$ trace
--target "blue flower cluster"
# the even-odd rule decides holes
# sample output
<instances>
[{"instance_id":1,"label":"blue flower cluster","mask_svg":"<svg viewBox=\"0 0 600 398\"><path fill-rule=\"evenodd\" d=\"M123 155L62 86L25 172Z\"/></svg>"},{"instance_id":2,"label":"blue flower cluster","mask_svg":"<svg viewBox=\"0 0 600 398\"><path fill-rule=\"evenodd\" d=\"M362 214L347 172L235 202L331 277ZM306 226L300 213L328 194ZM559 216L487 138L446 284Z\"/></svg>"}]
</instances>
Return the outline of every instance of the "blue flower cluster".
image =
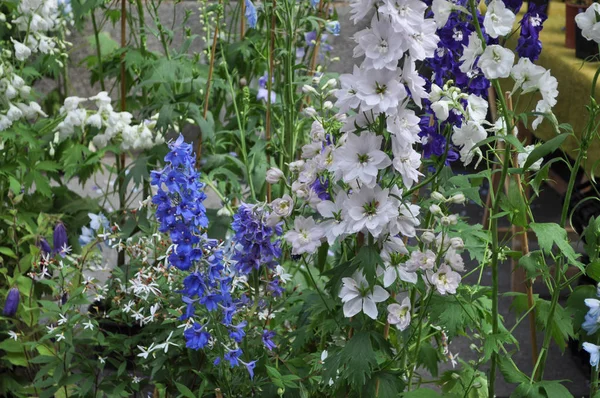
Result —
<instances>
[{"instance_id":1,"label":"blue flower cluster","mask_svg":"<svg viewBox=\"0 0 600 398\"><path fill-rule=\"evenodd\" d=\"M273 227L267 226L265 221L268 215L264 209L254 205L246 204L242 204L233 218L234 220L231 226L235 234L233 238L234 244L234 252L232 258L236 263L236 271L242 274L248 274L254 269L258 270L261 266L265 266L272 271L278 264L277 260L281 255L280 242L273 239L283 233L280 225Z\"/></svg>"},{"instance_id":2,"label":"blue flower cluster","mask_svg":"<svg viewBox=\"0 0 600 398\"><path fill-rule=\"evenodd\" d=\"M183 280L182 299L186 306L180 320L194 319L192 325L183 332L187 347L196 351L208 347L229 347L215 361L215 366L223 360L229 361L232 368L242 364L246 367L252 378L255 361L245 362L241 360L242 350L237 348L247 334L244 329L248 323L244 321L234 324L234 316L251 302L244 292L237 290L239 297L232 297L233 275L225 260L225 254L218 241L207 237L202 230L209 225L205 208L202 202L207 198L203 191L204 185L200 181L200 174L195 168L195 158L191 144L185 143L181 135L176 141L169 144L170 152L165 156L166 165L163 170L153 172L151 176L152 183L158 190L152 201L157 205L156 217L160 223L159 230L169 234L175 248L169 257L169 263L179 269L191 271ZM209 343L214 340L215 346Z\"/></svg>"},{"instance_id":3,"label":"blue flower cluster","mask_svg":"<svg viewBox=\"0 0 600 398\"><path fill-rule=\"evenodd\" d=\"M520 35L516 50L519 56L528 58L532 61L537 60L542 50L542 44L539 38L539 34L543 28L543 22L547 19L546 10L547 5L540 5L530 2L528 6L528 10L524 15L520 22L521 28Z\"/></svg>"},{"instance_id":4,"label":"blue flower cluster","mask_svg":"<svg viewBox=\"0 0 600 398\"><path fill-rule=\"evenodd\" d=\"M200 229L209 226L205 208L202 202L207 198L202 189L205 185L200 182L200 174L195 168L195 159L191 145L184 142L182 134L176 141L169 144L170 152L164 157L167 164L163 170L151 172L151 184L158 187L158 192L152 199L153 203L157 205L156 217L160 223L159 231L168 232L172 241L176 246L169 258L170 264L182 270L189 270L193 264L201 259L203 255L200 243Z\"/></svg>"}]
</instances>

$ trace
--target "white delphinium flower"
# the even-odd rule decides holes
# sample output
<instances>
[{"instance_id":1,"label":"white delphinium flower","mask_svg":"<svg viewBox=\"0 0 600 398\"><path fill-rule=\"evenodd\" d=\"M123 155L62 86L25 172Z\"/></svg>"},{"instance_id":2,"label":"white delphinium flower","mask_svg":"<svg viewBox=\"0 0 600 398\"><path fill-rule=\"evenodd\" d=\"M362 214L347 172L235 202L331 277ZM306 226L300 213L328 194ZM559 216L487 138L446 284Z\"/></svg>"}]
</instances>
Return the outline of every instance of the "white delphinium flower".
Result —
<instances>
[{"instance_id":1,"label":"white delphinium flower","mask_svg":"<svg viewBox=\"0 0 600 398\"><path fill-rule=\"evenodd\" d=\"M282 220L280 219L287 217L291 215L293 211L294 205L293 199L286 193L283 197L275 199L271 202L270 206L272 210L267 218L266 224L270 226L274 226Z\"/></svg>"},{"instance_id":2,"label":"white delphinium flower","mask_svg":"<svg viewBox=\"0 0 600 398\"><path fill-rule=\"evenodd\" d=\"M536 106L535 112L540 113L532 123L532 127L535 131L539 125L544 119L545 115L550 117L553 118L554 116L552 113L552 105L543 99L539 101L538 102Z\"/></svg>"},{"instance_id":3,"label":"white delphinium flower","mask_svg":"<svg viewBox=\"0 0 600 398\"><path fill-rule=\"evenodd\" d=\"M342 278L343 285L339 295L343 303L343 311L345 317L352 317L362 311L368 316L373 319L377 318L378 312L376 304L384 301L389 298L389 293L379 285L375 285L372 289L363 275L357 272L351 277Z\"/></svg>"},{"instance_id":4,"label":"white delphinium flower","mask_svg":"<svg viewBox=\"0 0 600 398\"><path fill-rule=\"evenodd\" d=\"M503 1L501 0L492 0L488 6L483 23L486 33L493 38L497 38L499 36L504 36L511 32L516 16L511 10L507 9Z\"/></svg>"},{"instance_id":5,"label":"white delphinium flower","mask_svg":"<svg viewBox=\"0 0 600 398\"><path fill-rule=\"evenodd\" d=\"M65 340L64 332L62 332L55 335L55 337L57 342L59 342L63 340Z\"/></svg>"},{"instance_id":6,"label":"white delphinium flower","mask_svg":"<svg viewBox=\"0 0 600 398\"><path fill-rule=\"evenodd\" d=\"M518 167L523 168L528 158L531 153L535 148L535 145L529 145L524 147L525 152L522 152L518 153L517 158ZM541 158L529 166L529 169L533 171L538 171L540 168L542 164L543 160L543 158Z\"/></svg>"},{"instance_id":7,"label":"white delphinium flower","mask_svg":"<svg viewBox=\"0 0 600 398\"><path fill-rule=\"evenodd\" d=\"M557 101L558 91L558 82L556 78L550 74L550 70L548 70L540 77L539 84L539 90L541 94L544 101L552 107L556 105Z\"/></svg>"},{"instance_id":8,"label":"white delphinium flower","mask_svg":"<svg viewBox=\"0 0 600 398\"><path fill-rule=\"evenodd\" d=\"M483 122L486 119L488 111L488 101L474 94L469 94L467 98L467 114L470 120L479 123Z\"/></svg>"},{"instance_id":9,"label":"white delphinium flower","mask_svg":"<svg viewBox=\"0 0 600 398\"><path fill-rule=\"evenodd\" d=\"M475 63L477 59L483 52L483 44L477 33L478 32L473 31L469 36L468 46L463 46L463 53L460 58L461 64L459 68L463 73L468 73L473 70Z\"/></svg>"},{"instance_id":10,"label":"white delphinium flower","mask_svg":"<svg viewBox=\"0 0 600 398\"><path fill-rule=\"evenodd\" d=\"M515 56L512 51L499 45L492 45L487 46L480 58L478 64L484 75L489 80L508 77L510 74L514 61Z\"/></svg>"},{"instance_id":11,"label":"white delphinium flower","mask_svg":"<svg viewBox=\"0 0 600 398\"><path fill-rule=\"evenodd\" d=\"M442 264L435 273L431 269L426 272L427 276L427 280L431 285L435 287L438 292L442 295L451 294L455 294L459 284L460 284L461 278L460 274L452 270L448 264Z\"/></svg>"},{"instance_id":12,"label":"white delphinium flower","mask_svg":"<svg viewBox=\"0 0 600 398\"><path fill-rule=\"evenodd\" d=\"M460 152L462 162L467 166L472 160L475 153L472 149L477 143L485 139L488 136L485 130L479 123L471 121L466 122L468 123L464 123L459 127L454 126L453 129L452 141L454 145L461 147Z\"/></svg>"},{"instance_id":13,"label":"white delphinium flower","mask_svg":"<svg viewBox=\"0 0 600 398\"><path fill-rule=\"evenodd\" d=\"M321 216L325 218L326 220L320 224L323 231L330 245L334 243L337 238L346 234L347 226L347 218L346 203L348 199L348 196L345 191L340 190L335 196L333 201L328 200L320 202L317 206L317 209Z\"/></svg>"},{"instance_id":14,"label":"white delphinium flower","mask_svg":"<svg viewBox=\"0 0 600 398\"><path fill-rule=\"evenodd\" d=\"M403 281L411 283L416 283L418 279L414 269L411 269L401 262L401 258L408 254L408 250L406 248L402 239L398 237L390 236L384 241L381 256L385 266L383 277L384 287L388 287L391 285L399 278Z\"/></svg>"},{"instance_id":15,"label":"white delphinium flower","mask_svg":"<svg viewBox=\"0 0 600 398\"><path fill-rule=\"evenodd\" d=\"M443 28L446 24L452 11L454 10L455 6L453 2L445 0L433 0L431 8L434 14L434 20L438 29Z\"/></svg>"},{"instance_id":16,"label":"white delphinium flower","mask_svg":"<svg viewBox=\"0 0 600 398\"><path fill-rule=\"evenodd\" d=\"M63 325L67 323L68 319L65 315L61 314L59 314L59 319L57 323L59 325Z\"/></svg>"},{"instance_id":17,"label":"white delphinium flower","mask_svg":"<svg viewBox=\"0 0 600 398\"><path fill-rule=\"evenodd\" d=\"M378 7L378 12L383 15L387 15L391 18L397 32L406 34L407 35L419 31L425 20L424 15L427 5L423 2L419 0L382 0L383 4ZM434 22L431 18L429 21Z\"/></svg>"},{"instance_id":18,"label":"white delphinium flower","mask_svg":"<svg viewBox=\"0 0 600 398\"><path fill-rule=\"evenodd\" d=\"M580 29L582 34L587 40L591 40L600 43L600 25L598 15L600 15L600 4L596 3L592 3L586 10L584 13L580 13L575 17L575 21Z\"/></svg>"},{"instance_id":19,"label":"white delphinium flower","mask_svg":"<svg viewBox=\"0 0 600 398\"><path fill-rule=\"evenodd\" d=\"M9 338L11 338L15 341L17 341L20 334L11 330L9 331L8 332Z\"/></svg>"},{"instance_id":20,"label":"white delphinium flower","mask_svg":"<svg viewBox=\"0 0 600 398\"><path fill-rule=\"evenodd\" d=\"M352 192L347 201L347 209L349 217L348 223L348 227L351 232L359 232L366 228L375 238L379 235L391 220L398 217L398 211L394 202L390 200L388 189L383 189L377 185L373 188L363 186L360 190Z\"/></svg>"},{"instance_id":21,"label":"white delphinium flower","mask_svg":"<svg viewBox=\"0 0 600 398\"><path fill-rule=\"evenodd\" d=\"M416 63L411 57L407 57L404 62L403 68L400 76L400 80L408 89L411 94L411 97L415 104L420 108L422 107L422 99L428 99L429 96L424 87L426 81L418 73L416 69Z\"/></svg>"},{"instance_id":22,"label":"white delphinium flower","mask_svg":"<svg viewBox=\"0 0 600 398\"><path fill-rule=\"evenodd\" d=\"M89 329L93 331L94 329L94 324L90 321L92 320L89 320L83 324L84 326L84 330L85 330Z\"/></svg>"},{"instance_id":23,"label":"white delphinium flower","mask_svg":"<svg viewBox=\"0 0 600 398\"><path fill-rule=\"evenodd\" d=\"M287 232L284 237L287 242L292 245L292 254L297 255L306 253L310 254L316 252L321 243L320 241L323 236L323 230L317 225L312 217L306 218L298 215L294 221L294 229Z\"/></svg>"},{"instance_id":24,"label":"white delphinium flower","mask_svg":"<svg viewBox=\"0 0 600 398\"><path fill-rule=\"evenodd\" d=\"M419 134L421 130L419 125L420 119L414 112L406 107L406 103L404 103L398 110L397 114L387 118L387 128L390 133L394 135L397 140L411 145L419 141Z\"/></svg>"},{"instance_id":25,"label":"white delphinium flower","mask_svg":"<svg viewBox=\"0 0 600 398\"><path fill-rule=\"evenodd\" d=\"M399 58L400 60L404 53L408 48L407 43L403 40L399 39L398 33L394 30L394 26L389 18L380 18L374 14L370 27L360 32L355 35L355 40L358 44L354 51L354 57L357 58L364 55L365 59L363 66L369 69L388 69L396 72Z\"/></svg>"},{"instance_id":26,"label":"white delphinium flower","mask_svg":"<svg viewBox=\"0 0 600 398\"><path fill-rule=\"evenodd\" d=\"M429 250L423 252L416 250L411 253L410 259L406 262L406 266L411 270L415 271L418 269L425 270L425 271L433 269L436 263L436 255L433 251Z\"/></svg>"},{"instance_id":27,"label":"white delphinium flower","mask_svg":"<svg viewBox=\"0 0 600 398\"><path fill-rule=\"evenodd\" d=\"M400 235L408 237L412 237L416 236L416 231L415 227L421 223L418 218L420 211L420 207L417 205L410 202L405 202L396 198L402 198L402 190L394 186L390 192L393 195L392 200L398 212L398 216L391 221L388 227L390 234L394 235Z\"/></svg>"},{"instance_id":28,"label":"white delphinium flower","mask_svg":"<svg viewBox=\"0 0 600 398\"><path fill-rule=\"evenodd\" d=\"M373 70L368 73L362 74L356 83L357 91L356 96L361 100L360 109L363 112L372 111L376 113L381 113L394 114L397 110L398 105L407 95L405 88L399 81L398 71L382 70Z\"/></svg>"},{"instance_id":29,"label":"white delphinium flower","mask_svg":"<svg viewBox=\"0 0 600 398\"><path fill-rule=\"evenodd\" d=\"M30 48L22 43L18 41L14 40L11 36L11 40L14 46L15 52L15 58L19 61L24 61L28 58L29 58L32 52Z\"/></svg>"},{"instance_id":30,"label":"white delphinium flower","mask_svg":"<svg viewBox=\"0 0 600 398\"><path fill-rule=\"evenodd\" d=\"M411 188L413 184L417 182L420 176L424 175L418 171L421 165L421 156L411 145L404 143L400 143L397 139L392 139L392 147L394 156L393 163L394 168L402 177L402 181L407 188Z\"/></svg>"},{"instance_id":31,"label":"white delphinium flower","mask_svg":"<svg viewBox=\"0 0 600 398\"><path fill-rule=\"evenodd\" d=\"M411 319L411 305L409 297L405 297L401 304L395 303L389 304L387 308L388 312L388 316L387 319L390 324L395 326L401 331L405 330L410 325Z\"/></svg>"},{"instance_id":32,"label":"white delphinium flower","mask_svg":"<svg viewBox=\"0 0 600 398\"><path fill-rule=\"evenodd\" d=\"M438 42L440 40L436 33L437 30L435 22L431 19L424 19L422 23L419 27L420 31L409 35L408 39L410 56L417 60L422 61L428 58L432 58L437 48ZM421 3L425 6L424 2L418 2Z\"/></svg>"},{"instance_id":33,"label":"white delphinium flower","mask_svg":"<svg viewBox=\"0 0 600 398\"><path fill-rule=\"evenodd\" d=\"M341 88L335 91L335 95L337 98L335 105L339 108L340 112L345 113L351 109L355 109L360 106L361 100L356 95L358 91L358 83L362 78L362 70L354 64L353 73L340 75L339 79Z\"/></svg>"},{"instance_id":34,"label":"white delphinium flower","mask_svg":"<svg viewBox=\"0 0 600 398\"><path fill-rule=\"evenodd\" d=\"M350 4L350 20L356 23L360 20L364 18L369 12L375 9L375 4L379 1L375 0L351 0L349 6Z\"/></svg>"},{"instance_id":35,"label":"white delphinium flower","mask_svg":"<svg viewBox=\"0 0 600 398\"><path fill-rule=\"evenodd\" d=\"M382 144L383 137L367 131L362 131L360 137L352 133L348 134L345 143L334 151L333 156L333 163L330 169L335 172L337 176L342 178L344 182L350 182L357 179L362 183L371 187L375 185L379 170L386 168L391 164L391 161L385 152L380 149Z\"/></svg>"},{"instance_id":36,"label":"white delphinium flower","mask_svg":"<svg viewBox=\"0 0 600 398\"><path fill-rule=\"evenodd\" d=\"M444 256L444 258L448 264L449 264L452 269L458 272L464 272L465 268L464 267L464 262L462 256L458 253L457 253L455 249L451 247L446 252Z\"/></svg>"},{"instance_id":37,"label":"white delphinium flower","mask_svg":"<svg viewBox=\"0 0 600 398\"><path fill-rule=\"evenodd\" d=\"M529 93L540 89L540 79L547 70L541 66L534 64L529 58L523 57L513 66L510 75L515 81L515 88L513 91L520 87L523 93Z\"/></svg>"}]
</instances>

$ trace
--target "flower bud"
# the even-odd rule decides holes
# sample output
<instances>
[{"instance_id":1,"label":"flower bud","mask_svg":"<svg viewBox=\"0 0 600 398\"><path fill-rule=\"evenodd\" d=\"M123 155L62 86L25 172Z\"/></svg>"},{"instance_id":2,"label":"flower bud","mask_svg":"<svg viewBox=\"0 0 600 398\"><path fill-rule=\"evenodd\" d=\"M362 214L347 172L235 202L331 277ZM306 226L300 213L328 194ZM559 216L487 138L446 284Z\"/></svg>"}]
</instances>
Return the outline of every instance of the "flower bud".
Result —
<instances>
[{"instance_id":1,"label":"flower bud","mask_svg":"<svg viewBox=\"0 0 600 398\"><path fill-rule=\"evenodd\" d=\"M306 94L310 93L317 94L319 94L318 93L315 88L309 85L305 84L302 88L302 91Z\"/></svg>"},{"instance_id":2,"label":"flower bud","mask_svg":"<svg viewBox=\"0 0 600 398\"><path fill-rule=\"evenodd\" d=\"M20 294L18 288L13 287L8 292L3 310L3 315L6 316L11 317L15 315L17 311L20 299Z\"/></svg>"},{"instance_id":3,"label":"flower bud","mask_svg":"<svg viewBox=\"0 0 600 398\"><path fill-rule=\"evenodd\" d=\"M451 221L449 217L447 216L443 216L440 221L442 225L447 226L451 225Z\"/></svg>"},{"instance_id":4,"label":"flower bud","mask_svg":"<svg viewBox=\"0 0 600 398\"><path fill-rule=\"evenodd\" d=\"M332 78L333 79L329 79L323 87L324 90L330 87L336 87L337 85L337 80Z\"/></svg>"},{"instance_id":5,"label":"flower bud","mask_svg":"<svg viewBox=\"0 0 600 398\"><path fill-rule=\"evenodd\" d=\"M275 184L279 182L284 176L282 171L279 168L273 167L269 169L268 169L266 173L266 181L270 184Z\"/></svg>"},{"instance_id":6,"label":"flower bud","mask_svg":"<svg viewBox=\"0 0 600 398\"><path fill-rule=\"evenodd\" d=\"M460 379L460 374L456 373L453 372L451 375L452 378L456 380Z\"/></svg>"},{"instance_id":7,"label":"flower bud","mask_svg":"<svg viewBox=\"0 0 600 398\"><path fill-rule=\"evenodd\" d=\"M333 103L330 101L325 101L323 105L323 108L327 110L332 109L333 107Z\"/></svg>"},{"instance_id":8,"label":"flower bud","mask_svg":"<svg viewBox=\"0 0 600 398\"><path fill-rule=\"evenodd\" d=\"M54 248L54 254L59 253L63 258L65 254L64 250L68 245L68 240L66 228L62 222L59 222L56 226L54 230L53 238Z\"/></svg>"},{"instance_id":9,"label":"flower bud","mask_svg":"<svg viewBox=\"0 0 600 398\"><path fill-rule=\"evenodd\" d=\"M317 114L316 110L312 107L308 107L304 109L305 114L310 117L314 117L318 115Z\"/></svg>"},{"instance_id":10,"label":"flower bud","mask_svg":"<svg viewBox=\"0 0 600 398\"><path fill-rule=\"evenodd\" d=\"M440 193L436 191L435 191L431 193L431 198L433 199L441 202L446 200L446 198Z\"/></svg>"},{"instance_id":11,"label":"flower bud","mask_svg":"<svg viewBox=\"0 0 600 398\"><path fill-rule=\"evenodd\" d=\"M424 231L421 236L421 240L422 242L427 244L432 243L435 239L435 235L433 232L429 231Z\"/></svg>"},{"instance_id":12,"label":"flower bud","mask_svg":"<svg viewBox=\"0 0 600 398\"><path fill-rule=\"evenodd\" d=\"M46 239L43 237L41 237L38 243L38 245L44 255L49 255L51 252L52 251L50 246Z\"/></svg>"},{"instance_id":13,"label":"flower bud","mask_svg":"<svg viewBox=\"0 0 600 398\"><path fill-rule=\"evenodd\" d=\"M435 215L440 215L442 214L442 210L439 205L434 204L429 207L430 212Z\"/></svg>"},{"instance_id":14,"label":"flower bud","mask_svg":"<svg viewBox=\"0 0 600 398\"><path fill-rule=\"evenodd\" d=\"M448 216L450 223L450 225L457 225L458 221L458 216L455 214L451 214L453 215Z\"/></svg>"},{"instance_id":15,"label":"flower bud","mask_svg":"<svg viewBox=\"0 0 600 398\"><path fill-rule=\"evenodd\" d=\"M476 382L472 384L472 386L474 389L478 389L482 388L482 384L480 382Z\"/></svg>"},{"instance_id":16,"label":"flower bud","mask_svg":"<svg viewBox=\"0 0 600 398\"><path fill-rule=\"evenodd\" d=\"M296 173L301 171L303 166L304 166L304 160L300 160L293 162L289 163L289 170Z\"/></svg>"},{"instance_id":17,"label":"flower bud","mask_svg":"<svg viewBox=\"0 0 600 398\"><path fill-rule=\"evenodd\" d=\"M464 249L464 244L463 240L459 237L455 237L450 239L450 243L452 248L456 250L460 250Z\"/></svg>"},{"instance_id":18,"label":"flower bud","mask_svg":"<svg viewBox=\"0 0 600 398\"><path fill-rule=\"evenodd\" d=\"M458 193L454 195L449 199L450 201L451 202L455 204L464 204L466 200L466 199L465 195L461 193Z\"/></svg>"}]
</instances>

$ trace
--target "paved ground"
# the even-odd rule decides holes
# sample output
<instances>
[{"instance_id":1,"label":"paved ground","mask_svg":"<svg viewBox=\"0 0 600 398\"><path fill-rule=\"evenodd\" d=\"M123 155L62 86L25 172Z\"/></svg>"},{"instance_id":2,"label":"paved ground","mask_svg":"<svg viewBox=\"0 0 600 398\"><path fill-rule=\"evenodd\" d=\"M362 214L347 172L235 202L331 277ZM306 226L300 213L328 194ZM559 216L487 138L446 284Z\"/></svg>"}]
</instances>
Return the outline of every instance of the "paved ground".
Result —
<instances>
[{"instance_id":1,"label":"paved ground","mask_svg":"<svg viewBox=\"0 0 600 398\"><path fill-rule=\"evenodd\" d=\"M572 356L568 350L564 355L556 347L552 347L546 374L546 379L571 380L566 385L574 395L581 396L587 394L587 379L582 367L580 358ZM100 90L99 86L89 87L89 74L81 64L92 50L90 44L91 27L87 27L82 34L75 34L70 38L74 45L71 60L71 95L92 96ZM172 4L162 4L159 13L164 24L174 28L173 46L177 47L181 40L183 28L190 28L192 32L202 36L202 28L198 3L191 1L183 1L177 6L179 11L173 16ZM353 66L352 51L354 45L350 38L352 34L365 26L356 26L348 21L348 7L340 3L337 7L343 33L338 37L333 37L331 43L334 48L334 54L340 59L331 65L330 70L343 73L351 71ZM524 322L515 329L515 336L519 342L521 349L512 354L514 360L526 373L532 370L531 357L531 347L528 324ZM561 198L547 188L534 207L534 213L543 221L557 221L557 216L560 212ZM467 359L472 356L466 340L456 339L451 346L451 351L460 354L460 358ZM500 289L502 293L510 291L510 265L502 263L500 274ZM73 187L92 197L97 194L94 186L107 182L110 177L105 175L98 175L98 181L89 183L83 187ZM500 309L508 325L514 324L515 318L509 311L510 299L502 296ZM467 215L475 222L481 222L481 209L474 207L467 207ZM498 396L509 396L514 387L503 382L500 376ZM104 26L107 34L119 43L120 37L119 30L108 23ZM151 37L148 42L150 49L160 51L159 41ZM37 86L43 91L51 89L53 83L47 81ZM190 13L189 21L185 27L181 24L185 9ZM146 15L147 28L151 32L155 26L150 16ZM484 283L490 283L491 275L487 270L484 274ZM201 39L195 44L200 48L203 43ZM536 286L540 293L544 294L543 288ZM218 206L218 201L213 200L213 206ZM107 261L114 261L111 257L107 257Z\"/></svg>"}]
</instances>

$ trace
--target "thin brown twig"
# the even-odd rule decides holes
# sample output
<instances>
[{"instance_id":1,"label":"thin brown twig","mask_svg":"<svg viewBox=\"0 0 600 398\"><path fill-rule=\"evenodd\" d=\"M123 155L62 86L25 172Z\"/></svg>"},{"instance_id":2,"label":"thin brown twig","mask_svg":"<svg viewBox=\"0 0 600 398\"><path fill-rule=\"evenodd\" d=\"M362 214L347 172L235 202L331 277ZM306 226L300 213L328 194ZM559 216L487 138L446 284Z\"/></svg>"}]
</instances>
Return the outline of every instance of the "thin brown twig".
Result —
<instances>
[{"instance_id":1,"label":"thin brown twig","mask_svg":"<svg viewBox=\"0 0 600 398\"><path fill-rule=\"evenodd\" d=\"M267 79L266 118L265 134L266 142L266 149L267 165L270 165L270 151L271 129L271 104L272 82L274 70L274 54L275 40L276 18L276 14L275 12L277 4L277 0L273 0L270 31L269 56L269 67ZM271 202L272 191L271 184L267 184L267 202Z\"/></svg>"}]
</instances>

